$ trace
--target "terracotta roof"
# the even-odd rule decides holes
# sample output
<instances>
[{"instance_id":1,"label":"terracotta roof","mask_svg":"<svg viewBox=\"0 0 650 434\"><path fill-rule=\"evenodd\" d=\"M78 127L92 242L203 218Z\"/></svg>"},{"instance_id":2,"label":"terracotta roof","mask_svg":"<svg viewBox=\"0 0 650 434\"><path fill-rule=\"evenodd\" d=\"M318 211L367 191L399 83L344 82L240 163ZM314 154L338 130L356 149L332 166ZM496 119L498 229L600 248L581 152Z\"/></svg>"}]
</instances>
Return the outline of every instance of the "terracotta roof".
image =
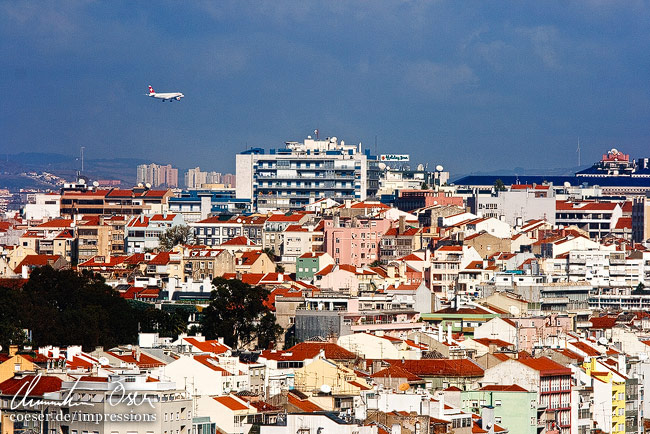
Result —
<instances>
[{"instance_id":1,"label":"terracotta roof","mask_svg":"<svg viewBox=\"0 0 650 434\"><path fill-rule=\"evenodd\" d=\"M55 219L43 223L35 227L38 228L66 228L70 227L73 221L70 219Z\"/></svg>"},{"instance_id":2,"label":"terracotta roof","mask_svg":"<svg viewBox=\"0 0 650 434\"><path fill-rule=\"evenodd\" d=\"M213 399L229 409L233 411L238 411L247 410L250 408L238 400L230 396L221 396L219 397L214 397Z\"/></svg>"},{"instance_id":3,"label":"terracotta roof","mask_svg":"<svg viewBox=\"0 0 650 434\"><path fill-rule=\"evenodd\" d=\"M594 348L587 344L581 341L577 341L575 342L570 342L571 345L575 348L584 353L588 356L599 356L601 353Z\"/></svg>"},{"instance_id":4,"label":"terracotta roof","mask_svg":"<svg viewBox=\"0 0 650 434\"><path fill-rule=\"evenodd\" d=\"M404 378L408 381L414 382L417 381L421 381L423 379L402 368L396 365L391 365L387 368L379 371L375 373L370 376L372 378Z\"/></svg>"},{"instance_id":5,"label":"terracotta roof","mask_svg":"<svg viewBox=\"0 0 650 434\"><path fill-rule=\"evenodd\" d=\"M262 352L261 356L269 360L298 361L315 358L320 353L321 349L324 350L325 358L332 360L349 360L356 359L356 355L340 346L332 343L322 342L302 342L284 351L278 351L266 350Z\"/></svg>"},{"instance_id":6,"label":"terracotta roof","mask_svg":"<svg viewBox=\"0 0 650 434\"><path fill-rule=\"evenodd\" d=\"M614 229L618 229L622 230L627 229L632 229L632 218L630 217L622 217L620 218L619 218Z\"/></svg>"},{"instance_id":7,"label":"terracotta roof","mask_svg":"<svg viewBox=\"0 0 650 434\"><path fill-rule=\"evenodd\" d=\"M324 409L320 407L307 399L306 397L303 399L295 394L293 390L288 392L287 397L288 403L300 409L300 411L307 412L320 412Z\"/></svg>"},{"instance_id":8,"label":"terracotta roof","mask_svg":"<svg viewBox=\"0 0 650 434\"><path fill-rule=\"evenodd\" d=\"M528 392L527 390L522 387L515 384L511 385L487 385L479 389L479 390L484 391L502 391L523 392Z\"/></svg>"},{"instance_id":9,"label":"terracotta roof","mask_svg":"<svg viewBox=\"0 0 650 434\"><path fill-rule=\"evenodd\" d=\"M195 347L199 350L203 352L216 354L217 355L225 353L231 349L225 345L220 343L216 340L211 340L201 341L191 337L187 337L182 340Z\"/></svg>"},{"instance_id":10,"label":"terracotta roof","mask_svg":"<svg viewBox=\"0 0 650 434\"><path fill-rule=\"evenodd\" d=\"M586 201L576 202L571 202L558 200L556 203L556 211L574 211L578 210L593 211L611 211L615 209L617 205L616 203L606 202L590 202Z\"/></svg>"},{"instance_id":11,"label":"terracotta roof","mask_svg":"<svg viewBox=\"0 0 650 434\"><path fill-rule=\"evenodd\" d=\"M592 317L588 320L592 323L592 329L609 329L613 328L616 323L618 316L602 316L600 317Z\"/></svg>"},{"instance_id":12,"label":"terracotta roof","mask_svg":"<svg viewBox=\"0 0 650 434\"><path fill-rule=\"evenodd\" d=\"M14 270L15 273L21 273L23 266L34 267L40 267L53 264L62 257L59 255L26 255L23 259Z\"/></svg>"},{"instance_id":13,"label":"terracotta roof","mask_svg":"<svg viewBox=\"0 0 650 434\"><path fill-rule=\"evenodd\" d=\"M304 216L304 214L297 214L293 213L295 214L284 215L286 214L274 214L270 216L267 220L267 221L272 222L297 222L301 220Z\"/></svg>"},{"instance_id":14,"label":"terracotta roof","mask_svg":"<svg viewBox=\"0 0 650 434\"><path fill-rule=\"evenodd\" d=\"M0 383L0 394L4 395L19 396L24 396L23 392L28 391L27 396L42 396L46 393L59 391L61 388L62 379L54 376L42 376L36 381L37 376L31 375L20 378L12 378Z\"/></svg>"},{"instance_id":15,"label":"terracotta roof","mask_svg":"<svg viewBox=\"0 0 650 434\"><path fill-rule=\"evenodd\" d=\"M420 377L478 377L484 375L484 370L480 366L470 359L424 359L420 360L385 360L392 365L396 365Z\"/></svg>"},{"instance_id":16,"label":"terracotta roof","mask_svg":"<svg viewBox=\"0 0 650 434\"><path fill-rule=\"evenodd\" d=\"M148 265L167 265L170 261L170 252L162 252L158 254L148 262Z\"/></svg>"},{"instance_id":17,"label":"terracotta roof","mask_svg":"<svg viewBox=\"0 0 650 434\"><path fill-rule=\"evenodd\" d=\"M221 246L255 246L256 244L248 238L245 236L237 236L225 242L221 243Z\"/></svg>"},{"instance_id":18,"label":"terracotta roof","mask_svg":"<svg viewBox=\"0 0 650 434\"><path fill-rule=\"evenodd\" d=\"M523 364L539 372L541 376L558 375L571 375L571 369L560 364L546 357L541 357L539 358L519 358L518 361Z\"/></svg>"},{"instance_id":19,"label":"terracotta roof","mask_svg":"<svg viewBox=\"0 0 650 434\"><path fill-rule=\"evenodd\" d=\"M209 368L214 371L222 373L222 376L229 376L234 375L224 368L218 365L218 360L209 355L194 355L194 360Z\"/></svg>"}]
</instances>

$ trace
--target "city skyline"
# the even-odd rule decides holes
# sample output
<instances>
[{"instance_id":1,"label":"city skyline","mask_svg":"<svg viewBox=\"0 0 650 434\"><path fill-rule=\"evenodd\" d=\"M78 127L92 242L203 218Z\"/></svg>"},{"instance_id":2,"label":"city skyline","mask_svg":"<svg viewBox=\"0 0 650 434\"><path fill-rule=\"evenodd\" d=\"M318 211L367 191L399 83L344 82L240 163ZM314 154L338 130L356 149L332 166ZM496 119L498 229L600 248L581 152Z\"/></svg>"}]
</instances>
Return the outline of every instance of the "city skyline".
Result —
<instances>
[{"instance_id":1,"label":"city skyline","mask_svg":"<svg viewBox=\"0 0 650 434\"><path fill-rule=\"evenodd\" d=\"M27 3L0 2L4 17L0 65L8 72L2 84L1 125L5 134L3 149L74 154L85 145L87 160L117 155L147 159L152 152L180 167L204 166L223 173L234 170L234 158L223 158L251 147L276 148L285 141L301 141L318 128L323 136L333 136L380 153L400 148L418 162L443 165L454 174L488 169L575 167L578 161L576 150L579 139L582 162L596 161L605 150L615 147L638 158L647 150L650 85L644 80L650 37L644 32L649 10L647 3L619 4L598 2L528 6L511 3L502 7L478 3L462 10L448 3L424 4L256 4L234 3L179 5L167 3L155 10L138 4L68 2L62 7ZM144 97L149 83L161 92L180 90L187 96L181 102L163 104Z\"/></svg>"}]
</instances>

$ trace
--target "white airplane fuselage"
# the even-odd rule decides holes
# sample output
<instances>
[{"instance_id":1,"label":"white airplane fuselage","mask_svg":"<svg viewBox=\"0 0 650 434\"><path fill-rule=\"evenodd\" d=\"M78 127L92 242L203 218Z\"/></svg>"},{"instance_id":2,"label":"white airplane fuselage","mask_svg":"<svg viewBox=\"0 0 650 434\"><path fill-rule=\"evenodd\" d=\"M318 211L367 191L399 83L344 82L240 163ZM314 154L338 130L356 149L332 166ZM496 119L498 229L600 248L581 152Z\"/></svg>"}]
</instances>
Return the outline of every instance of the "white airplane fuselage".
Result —
<instances>
[{"instance_id":1,"label":"white airplane fuselage","mask_svg":"<svg viewBox=\"0 0 650 434\"><path fill-rule=\"evenodd\" d=\"M181 101L179 100L185 96L181 93L157 93L153 92L155 93L150 93L149 96L158 99L160 99L164 101L170 101L174 100Z\"/></svg>"},{"instance_id":2,"label":"white airplane fuselage","mask_svg":"<svg viewBox=\"0 0 650 434\"><path fill-rule=\"evenodd\" d=\"M179 92L167 93L156 93L153 88L149 85L149 92L148 96L153 98L162 100L163 102L166 101L170 101L170 102L174 100L180 101L184 96L184 94Z\"/></svg>"}]
</instances>

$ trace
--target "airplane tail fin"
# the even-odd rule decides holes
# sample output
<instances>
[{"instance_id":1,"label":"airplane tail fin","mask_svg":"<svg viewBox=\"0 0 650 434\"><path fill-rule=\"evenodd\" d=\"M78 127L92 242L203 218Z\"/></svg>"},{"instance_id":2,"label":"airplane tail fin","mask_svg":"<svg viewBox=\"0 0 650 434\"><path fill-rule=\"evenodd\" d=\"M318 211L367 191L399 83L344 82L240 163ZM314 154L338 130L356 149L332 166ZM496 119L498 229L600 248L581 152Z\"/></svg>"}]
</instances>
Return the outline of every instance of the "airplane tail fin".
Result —
<instances>
[{"instance_id":1,"label":"airplane tail fin","mask_svg":"<svg viewBox=\"0 0 650 434\"><path fill-rule=\"evenodd\" d=\"M148 86L149 90L149 94L154 94L155 92L152 86L150 85Z\"/></svg>"}]
</instances>

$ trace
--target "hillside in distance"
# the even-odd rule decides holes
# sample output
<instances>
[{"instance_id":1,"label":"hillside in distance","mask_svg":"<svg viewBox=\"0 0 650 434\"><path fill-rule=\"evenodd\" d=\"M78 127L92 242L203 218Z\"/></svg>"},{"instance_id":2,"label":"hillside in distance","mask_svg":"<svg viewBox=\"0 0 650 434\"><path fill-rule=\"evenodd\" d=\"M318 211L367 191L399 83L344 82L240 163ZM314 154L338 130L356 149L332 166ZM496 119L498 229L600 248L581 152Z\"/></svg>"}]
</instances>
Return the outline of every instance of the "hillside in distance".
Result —
<instances>
[{"instance_id":1,"label":"hillside in distance","mask_svg":"<svg viewBox=\"0 0 650 434\"><path fill-rule=\"evenodd\" d=\"M23 188L48 188L47 184L35 180L22 174L32 172L39 173L48 172L73 182L81 168L81 162L78 157L54 153L18 153L16 154L6 154L0 166L0 188L8 188L12 190ZM137 166L141 164L150 164L152 161L134 158L116 158L112 159L85 159L83 174L92 180L120 180L123 186L129 187L135 184Z\"/></svg>"}]
</instances>

